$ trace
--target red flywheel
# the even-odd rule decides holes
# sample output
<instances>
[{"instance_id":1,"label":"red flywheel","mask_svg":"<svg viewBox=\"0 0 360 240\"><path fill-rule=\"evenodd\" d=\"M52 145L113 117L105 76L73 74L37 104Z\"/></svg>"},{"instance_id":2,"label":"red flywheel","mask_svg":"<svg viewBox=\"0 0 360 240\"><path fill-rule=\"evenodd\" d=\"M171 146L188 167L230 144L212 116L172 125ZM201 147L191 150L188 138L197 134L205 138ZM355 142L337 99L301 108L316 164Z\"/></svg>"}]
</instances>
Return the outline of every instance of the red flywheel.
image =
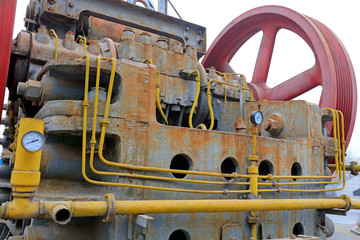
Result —
<instances>
[{"instance_id":1,"label":"red flywheel","mask_svg":"<svg viewBox=\"0 0 360 240\"><path fill-rule=\"evenodd\" d=\"M287 8L279 6L265 6L253 9L241 15L232 21L219 35L212 44L204 58L203 63L205 68L213 66L220 71L225 72L234 72L230 66L229 62L242 45L259 31L263 31L263 36L257 58L252 79L249 85L256 95L257 99L280 100L284 101L292 99L320 85L322 86L322 91L319 106L325 108L331 108L340 110L344 113L345 119L345 124L346 146L348 145L353 131L356 116L357 100L357 92L355 76L351 61L344 47L335 34L324 25L318 21ZM266 84L277 33L281 29L286 29L295 33L303 39L309 46L312 50L315 57L315 63L313 67L295 76L272 88L268 87Z\"/></svg>"}]
</instances>

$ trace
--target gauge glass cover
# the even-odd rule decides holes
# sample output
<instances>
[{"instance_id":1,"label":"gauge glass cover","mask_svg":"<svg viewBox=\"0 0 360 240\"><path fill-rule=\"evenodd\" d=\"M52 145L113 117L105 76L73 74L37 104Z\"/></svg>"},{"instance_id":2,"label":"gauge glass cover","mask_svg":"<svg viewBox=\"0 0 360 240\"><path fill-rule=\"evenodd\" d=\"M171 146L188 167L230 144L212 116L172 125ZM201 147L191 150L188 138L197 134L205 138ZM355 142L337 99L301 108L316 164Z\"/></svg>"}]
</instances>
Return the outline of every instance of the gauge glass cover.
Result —
<instances>
[{"instance_id":1,"label":"gauge glass cover","mask_svg":"<svg viewBox=\"0 0 360 240\"><path fill-rule=\"evenodd\" d=\"M261 111L255 111L251 113L250 118L251 122L256 125L260 125L263 121L263 115Z\"/></svg>"},{"instance_id":2,"label":"gauge glass cover","mask_svg":"<svg viewBox=\"0 0 360 240\"><path fill-rule=\"evenodd\" d=\"M35 152L40 151L44 144L44 137L40 132L34 131L30 131L23 135L21 142L23 147L26 151L33 152Z\"/></svg>"}]
</instances>

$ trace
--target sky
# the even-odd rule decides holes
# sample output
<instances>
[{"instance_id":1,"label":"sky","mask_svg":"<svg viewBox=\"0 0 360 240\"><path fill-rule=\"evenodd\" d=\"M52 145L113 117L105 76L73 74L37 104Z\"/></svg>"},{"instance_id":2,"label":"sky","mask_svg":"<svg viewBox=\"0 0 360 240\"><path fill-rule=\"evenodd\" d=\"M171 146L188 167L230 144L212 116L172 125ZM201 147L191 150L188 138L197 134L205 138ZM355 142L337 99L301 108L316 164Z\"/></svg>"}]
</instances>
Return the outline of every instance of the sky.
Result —
<instances>
[{"instance_id":1,"label":"sky","mask_svg":"<svg viewBox=\"0 0 360 240\"><path fill-rule=\"evenodd\" d=\"M299 1L283 0L225 0L221 1L211 0L171 0L182 18L187 21L206 27L207 31L207 46L208 48L223 28L239 15L251 9L265 5L277 5L284 6L316 19L324 24L328 27L337 35L344 45L348 52L352 61L355 70L355 74L360 80L360 32L358 26L360 19L359 9L356 0L303 0ZM283 80L287 79L311 67L314 63L314 58L310 49L303 40L291 32L281 30L277 37L272 62L269 73L268 85L271 87L276 85ZM244 45L229 64L238 72L244 73L247 79L251 79L252 73L256 59L256 55L261 38L261 34L257 34ZM358 103L357 120L350 144L347 151L350 158L355 157L360 157L360 150L359 146L360 142L360 108ZM17 33L24 28L23 19L25 15L25 10L29 0L18 0L14 34L15 38ZM321 87L319 87L301 97L303 99L317 104L320 97ZM169 5L169 14L175 16L175 13ZM360 83L358 85L359 92Z\"/></svg>"}]
</instances>

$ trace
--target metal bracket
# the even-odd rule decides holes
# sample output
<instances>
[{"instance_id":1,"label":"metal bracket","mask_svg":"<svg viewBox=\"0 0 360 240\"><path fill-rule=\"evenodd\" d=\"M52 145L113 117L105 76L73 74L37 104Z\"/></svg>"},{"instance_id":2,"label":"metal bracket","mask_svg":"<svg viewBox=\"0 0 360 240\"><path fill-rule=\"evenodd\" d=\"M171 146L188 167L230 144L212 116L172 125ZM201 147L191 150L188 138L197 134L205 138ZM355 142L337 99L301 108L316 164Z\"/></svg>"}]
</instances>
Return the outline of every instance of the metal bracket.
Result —
<instances>
[{"instance_id":1,"label":"metal bracket","mask_svg":"<svg viewBox=\"0 0 360 240\"><path fill-rule=\"evenodd\" d=\"M105 195L105 200L107 201L108 205L108 207L106 217L107 218L103 219L103 222L111 222L113 221L115 217L116 207L116 203L115 198L113 193L109 193Z\"/></svg>"},{"instance_id":2,"label":"metal bracket","mask_svg":"<svg viewBox=\"0 0 360 240\"><path fill-rule=\"evenodd\" d=\"M127 240L133 240L138 239L139 236L142 235L146 238L148 222L149 220L153 220L155 219L147 215L129 215L128 228ZM133 229L133 224L135 224L135 226Z\"/></svg>"},{"instance_id":3,"label":"metal bracket","mask_svg":"<svg viewBox=\"0 0 360 240\"><path fill-rule=\"evenodd\" d=\"M346 216L346 212L350 210L351 208L351 200L349 196L345 195L341 195L339 198L343 199L346 203L346 206L344 208L340 209L341 208L328 209L324 209L323 212L327 214L331 214L338 215Z\"/></svg>"},{"instance_id":4,"label":"metal bracket","mask_svg":"<svg viewBox=\"0 0 360 240\"><path fill-rule=\"evenodd\" d=\"M355 161L351 161L350 164L350 168L351 174L357 176L358 175L358 171L356 170L356 166L359 164Z\"/></svg>"},{"instance_id":5,"label":"metal bracket","mask_svg":"<svg viewBox=\"0 0 360 240\"><path fill-rule=\"evenodd\" d=\"M246 217L246 219L247 223L251 224L255 224L260 223L260 220L259 216L252 216L250 215Z\"/></svg>"}]
</instances>

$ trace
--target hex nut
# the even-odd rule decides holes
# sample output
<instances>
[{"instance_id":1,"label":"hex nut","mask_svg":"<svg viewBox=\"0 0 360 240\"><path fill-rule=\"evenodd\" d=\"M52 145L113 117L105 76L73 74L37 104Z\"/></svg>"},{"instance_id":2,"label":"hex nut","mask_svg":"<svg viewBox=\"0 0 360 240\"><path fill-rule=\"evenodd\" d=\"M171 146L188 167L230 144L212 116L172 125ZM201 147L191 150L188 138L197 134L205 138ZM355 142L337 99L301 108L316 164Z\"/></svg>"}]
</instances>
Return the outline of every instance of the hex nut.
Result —
<instances>
[{"instance_id":1,"label":"hex nut","mask_svg":"<svg viewBox=\"0 0 360 240\"><path fill-rule=\"evenodd\" d=\"M33 80L29 80L25 83L21 82L18 83L17 92L18 95L23 95L26 100L35 101L39 100L41 98L42 92L42 86L41 82Z\"/></svg>"}]
</instances>

